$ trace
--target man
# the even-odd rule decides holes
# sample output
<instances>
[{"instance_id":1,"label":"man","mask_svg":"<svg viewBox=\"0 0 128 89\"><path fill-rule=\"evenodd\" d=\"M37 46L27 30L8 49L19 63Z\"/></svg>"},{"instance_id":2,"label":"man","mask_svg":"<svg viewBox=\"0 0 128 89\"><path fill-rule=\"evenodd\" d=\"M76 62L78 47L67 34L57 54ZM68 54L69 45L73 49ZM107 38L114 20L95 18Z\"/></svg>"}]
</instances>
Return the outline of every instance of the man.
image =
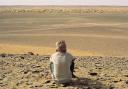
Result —
<instances>
[{"instance_id":1,"label":"man","mask_svg":"<svg viewBox=\"0 0 128 89\"><path fill-rule=\"evenodd\" d=\"M69 84L71 82L72 78L73 77L75 77L75 75L73 75L74 65L74 59L72 55L67 52L66 44L64 40L57 42L56 45L57 49L56 47L56 53L52 54L50 60L50 67L52 75L52 79L57 83L62 84Z\"/></svg>"}]
</instances>

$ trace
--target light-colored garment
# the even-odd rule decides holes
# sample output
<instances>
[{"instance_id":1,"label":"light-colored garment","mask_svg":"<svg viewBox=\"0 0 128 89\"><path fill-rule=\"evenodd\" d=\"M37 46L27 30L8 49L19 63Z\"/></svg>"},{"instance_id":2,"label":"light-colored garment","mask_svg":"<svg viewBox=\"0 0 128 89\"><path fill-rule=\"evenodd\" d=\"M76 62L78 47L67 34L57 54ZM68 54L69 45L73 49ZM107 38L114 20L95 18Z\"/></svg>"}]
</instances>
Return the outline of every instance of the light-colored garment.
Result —
<instances>
[{"instance_id":1,"label":"light-colored garment","mask_svg":"<svg viewBox=\"0 0 128 89\"><path fill-rule=\"evenodd\" d=\"M59 81L62 82L70 81L72 78L72 74L70 69L71 63L73 59L73 56L72 55L68 53L63 53L58 52L54 53L52 56L51 54L50 62L52 62L54 67L53 69L53 73L52 76L53 80Z\"/></svg>"}]
</instances>

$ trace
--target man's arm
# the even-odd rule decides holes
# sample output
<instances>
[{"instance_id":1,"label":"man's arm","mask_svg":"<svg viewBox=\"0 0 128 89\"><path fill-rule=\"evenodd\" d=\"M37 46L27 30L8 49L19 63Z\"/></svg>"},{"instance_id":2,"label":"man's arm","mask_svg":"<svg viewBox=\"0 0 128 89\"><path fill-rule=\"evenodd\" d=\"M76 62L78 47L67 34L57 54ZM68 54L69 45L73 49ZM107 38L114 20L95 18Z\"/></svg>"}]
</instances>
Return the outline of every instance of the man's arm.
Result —
<instances>
[{"instance_id":1,"label":"man's arm","mask_svg":"<svg viewBox=\"0 0 128 89\"><path fill-rule=\"evenodd\" d=\"M53 71L54 69L53 62L50 62L50 69L51 73L55 72Z\"/></svg>"},{"instance_id":2,"label":"man's arm","mask_svg":"<svg viewBox=\"0 0 128 89\"><path fill-rule=\"evenodd\" d=\"M72 61L71 64L70 69L73 74L74 68L74 61Z\"/></svg>"},{"instance_id":3,"label":"man's arm","mask_svg":"<svg viewBox=\"0 0 128 89\"><path fill-rule=\"evenodd\" d=\"M72 77L72 78L76 78L76 77L73 73L74 72L75 64L74 62L76 58L72 57L72 59L70 69L72 73Z\"/></svg>"},{"instance_id":4,"label":"man's arm","mask_svg":"<svg viewBox=\"0 0 128 89\"><path fill-rule=\"evenodd\" d=\"M72 58L70 69L73 74L74 71L75 63L74 62L76 58Z\"/></svg>"},{"instance_id":5,"label":"man's arm","mask_svg":"<svg viewBox=\"0 0 128 89\"><path fill-rule=\"evenodd\" d=\"M51 73L53 73L54 65L53 67L52 57L51 55L50 60L50 69Z\"/></svg>"}]
</instances>

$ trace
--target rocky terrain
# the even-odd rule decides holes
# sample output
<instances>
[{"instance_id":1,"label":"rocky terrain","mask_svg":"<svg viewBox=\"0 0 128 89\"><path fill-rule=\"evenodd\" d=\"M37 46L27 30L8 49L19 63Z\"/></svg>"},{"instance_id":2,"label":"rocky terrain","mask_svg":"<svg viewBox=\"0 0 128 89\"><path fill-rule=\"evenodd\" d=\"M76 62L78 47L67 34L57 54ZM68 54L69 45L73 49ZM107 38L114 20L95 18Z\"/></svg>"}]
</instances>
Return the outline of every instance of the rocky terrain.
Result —
<instances>
[{"instance_id":1,"label":"rocky terrain","mask_svg":"<svg viewBox=\"0 0 128 89\"><path fill-rule=\"evenodd\" d=\"M31 52L27 53L29 54L0 54L0 89L57 89L55 88L62 89L128 89L128 58L126 57L108 57L94 56L76 57L77 58L75 61L75 70L74 74L79 78L73 78L73 83L68 86L56 85L51 79L49 67L49 56L47 55L40 55L36 54L36 55Z\"/></svg>"}]
</instances>

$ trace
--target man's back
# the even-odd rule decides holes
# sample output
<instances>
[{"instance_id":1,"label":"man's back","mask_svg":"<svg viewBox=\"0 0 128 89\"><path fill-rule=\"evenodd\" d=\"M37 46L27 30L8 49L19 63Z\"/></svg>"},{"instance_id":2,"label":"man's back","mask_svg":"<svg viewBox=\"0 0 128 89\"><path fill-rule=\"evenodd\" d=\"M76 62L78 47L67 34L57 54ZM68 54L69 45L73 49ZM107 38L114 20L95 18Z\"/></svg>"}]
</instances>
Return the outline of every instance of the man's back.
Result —
<instances>
[{"instance_id":1,"label":"man's back","mask_svg":"<svg viewBox=\"0 0 128 89\"><path fill-rule=\"evenodd\" d=\"M53 74L54 80L61 81L61 82L65 82L71 80L72 76L72 74L70 70L71 63L73 59L73 56L72 55L68 53L63 53L58 52L54 53L51 57L50 60L53 64L54 68L53 69Z\"/></svg>"}]
</instances>

